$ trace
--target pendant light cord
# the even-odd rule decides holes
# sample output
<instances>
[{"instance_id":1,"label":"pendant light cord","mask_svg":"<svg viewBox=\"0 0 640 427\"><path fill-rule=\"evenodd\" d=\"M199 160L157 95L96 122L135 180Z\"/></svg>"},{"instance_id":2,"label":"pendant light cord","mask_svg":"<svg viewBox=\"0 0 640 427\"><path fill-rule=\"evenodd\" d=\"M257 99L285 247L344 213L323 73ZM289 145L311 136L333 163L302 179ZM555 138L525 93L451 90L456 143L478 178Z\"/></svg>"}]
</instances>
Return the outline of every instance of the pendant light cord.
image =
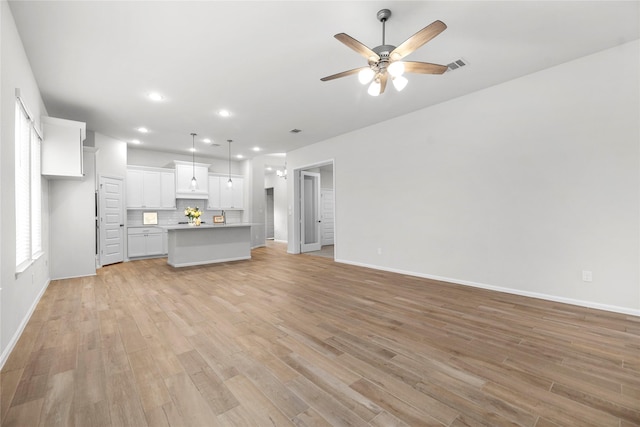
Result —
<instances>
[{"instance_id":1,"label":"pendant light cord","mask_svg":"<svg viewBox=\"0 0 640 427\"><path fill-rule=\"evenodd\" d=\"M232 140L228 140L228 185L230 186L232 185L231 174L231 150L230 148Z\"/></svg>"},{"instance_id":2,"label":"pendant light cord","mask_svg":"<svg viewBox=\"0 0 640 427\"><path fill-rule=\"evenodd\" d=\"M194 190L197 186L197 181L195 177L195 139L196 133L191 133L192 139L192 177L191 184Z\"/></svg>"}]
</instances>

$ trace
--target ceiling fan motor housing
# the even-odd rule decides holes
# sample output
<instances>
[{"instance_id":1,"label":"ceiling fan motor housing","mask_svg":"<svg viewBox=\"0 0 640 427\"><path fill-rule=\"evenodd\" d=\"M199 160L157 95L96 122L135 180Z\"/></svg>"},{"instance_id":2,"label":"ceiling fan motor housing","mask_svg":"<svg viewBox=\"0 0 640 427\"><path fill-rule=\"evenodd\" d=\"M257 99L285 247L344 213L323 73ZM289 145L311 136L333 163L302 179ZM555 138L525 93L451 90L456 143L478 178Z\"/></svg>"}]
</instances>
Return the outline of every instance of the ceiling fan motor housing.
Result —
<instances>
[{"instance_id":1,"label":"ceiling fan motor housing","mask_svg":"<svg viewBox=\"0 0 640 427\"><path fill-rule=\"evenodd\" d=\"M390 54L396 47L392 45L381 45L372 49L380 58L379 62L372 64L372 68L374 65L381 73L388 67L389 63L389 59Z\"/></svg>"}]
</instances>

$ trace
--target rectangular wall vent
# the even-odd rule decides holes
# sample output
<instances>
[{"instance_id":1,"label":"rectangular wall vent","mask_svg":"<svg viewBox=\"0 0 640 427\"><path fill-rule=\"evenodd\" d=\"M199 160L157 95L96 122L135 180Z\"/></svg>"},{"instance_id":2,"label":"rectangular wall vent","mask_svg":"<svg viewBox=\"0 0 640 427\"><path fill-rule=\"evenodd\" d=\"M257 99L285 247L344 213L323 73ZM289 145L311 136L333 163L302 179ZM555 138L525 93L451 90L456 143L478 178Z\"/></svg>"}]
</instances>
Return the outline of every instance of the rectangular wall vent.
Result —
<instances>
[{"instance_id":1,"label":"rectangular wall vent","mask_svg":"<svg viewBox=\"0 0 640 427\"><path fill-rule=\"evenodd\" d=\"M455 70L459 68L463 67L467 65L467 61L461 58L447 65L450 71Z\"/></svg>"}]
</instances>

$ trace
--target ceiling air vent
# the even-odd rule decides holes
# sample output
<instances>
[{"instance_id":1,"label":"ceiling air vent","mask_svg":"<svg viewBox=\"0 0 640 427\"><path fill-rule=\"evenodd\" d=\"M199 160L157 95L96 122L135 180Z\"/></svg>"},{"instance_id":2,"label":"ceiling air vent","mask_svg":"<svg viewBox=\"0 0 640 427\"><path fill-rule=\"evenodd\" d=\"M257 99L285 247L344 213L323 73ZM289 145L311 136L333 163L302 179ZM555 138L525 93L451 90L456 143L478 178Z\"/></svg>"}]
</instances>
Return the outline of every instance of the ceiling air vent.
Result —
<instances>
[{"instance_id":1,"label":"ceiling air vent","mask_svg":"<svg viewBox=\"0 0 640 427\"><path fill-rule=\"evenodd\" d=\"M295 128L289 131L291 133L299 133L302 131L299 129Z\"/></svg>"},{"instance_id":2,"label":"ceiling air vent","mask_svg":"<svg viewBox=\"0 0 640 427\"><path fill-rule=\"evenodd\" d=\"M463 59L461 58L447 65L447 66L450 71L452 71L465 66L467 65L467 62Z\"/></svg>"}]
</instances>

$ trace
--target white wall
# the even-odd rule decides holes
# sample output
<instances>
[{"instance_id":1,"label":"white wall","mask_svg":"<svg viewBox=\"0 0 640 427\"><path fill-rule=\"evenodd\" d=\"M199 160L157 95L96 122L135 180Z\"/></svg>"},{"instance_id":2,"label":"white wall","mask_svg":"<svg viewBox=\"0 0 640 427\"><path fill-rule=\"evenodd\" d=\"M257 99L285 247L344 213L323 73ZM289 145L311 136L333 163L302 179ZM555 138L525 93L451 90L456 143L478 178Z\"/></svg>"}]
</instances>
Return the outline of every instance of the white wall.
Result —
<instances>
[{"instance_id":1,"label":"white wall","mask_svg":"<svg viewBox=\"0 0 640 427\"><path fill-rule=\"evenodd\" d=\"M264 173L267 160L265 156L257 156L246 162L247 166L245 169L245 181L249 183L249 212L248 219L252 223L251 232L251 242L252 248L261 247L266 245L266 228L265 224L266 220L265 215L266 203L264 193Z\"/></svg>"},{"instance_id":2,"label":"white wall","mask_svg":"<svg viewBox=\"0 0 640 427\"><path fill-rule=\"evenodd\" d=\"M94 137L96 152L96 170L97 174L96 179L100 176L105 176L126 179L127 157L127 143L95 132Z\"/></svg>"},{"instance_id":3,"label":"white wall","mask_svg":"<svg viewBox=\"0 0 640 427\"><path fill-rule=\"evenodd\" d=\"M182 155L180 154L140 149L129 146L127 150L127 164L132 165L167 168L174 168L174 160L192 162L192 156L187 154ZM227 174L229 170L229 161L205 156L200 156L196 154L195 159L195 163L201 163L210 164L209 171L212 173ZM235 161L231 160L231 174L244 175L243 162Z\"/></svg>"},{"instance_id":4,"label":"white wall","mask_svg":"<svg viewBox=\"0 0 640 427\"><path fill-rule=\"evenodd\" d=\"M15 170L14 166L15 160L15 119L14 115L15 101L15 88L20 88L22 97L38 121L41 115L47 115L42 99L19 36L10 10L6 1L0 0L0 7L0 115L0 162L0 185L2 197L0 199L0 286L1 290L0 307L0 367L4 364L9 353L15 344L31 313L45 289L49 281L48 263L49 245L48 233L49 229L47 186L47 181L43 180L43 254L33 265L16 277L15 272Z\"/></svg>"},{"instance_id":5,"label":"white wall","mask_svg":"<svg viewBox=\"0 0 640 427\"><path fill-rule=\"evenodd\" d=\"M288 153L287 158L291 170L334 157L337 237L336 260L417 275L618 311L640 314L640 284L639 81L639 41L635 41L438 105ZM592 283L582 282L582 270L593 271ZM289 239L289 252L296 252L294 238ZM288 191L291 198L295 190L290 182ZM289 236L296 232L289 222Z\"/></svg>"},{"instance_id":6,"label":"white wall","mask_svg":"<svg viewBox=\"0 0 640 427\"><path fill-rule=\"evenodd\" d=\"M96 275L96 239L95 216L95 192L96 188L95 173L95 148L84 148L84 177L80 180L73 180L63 179L50 181L50 206L51 240L50 269L51 279L58 279Z\"/></svg>"}]
</instances>

